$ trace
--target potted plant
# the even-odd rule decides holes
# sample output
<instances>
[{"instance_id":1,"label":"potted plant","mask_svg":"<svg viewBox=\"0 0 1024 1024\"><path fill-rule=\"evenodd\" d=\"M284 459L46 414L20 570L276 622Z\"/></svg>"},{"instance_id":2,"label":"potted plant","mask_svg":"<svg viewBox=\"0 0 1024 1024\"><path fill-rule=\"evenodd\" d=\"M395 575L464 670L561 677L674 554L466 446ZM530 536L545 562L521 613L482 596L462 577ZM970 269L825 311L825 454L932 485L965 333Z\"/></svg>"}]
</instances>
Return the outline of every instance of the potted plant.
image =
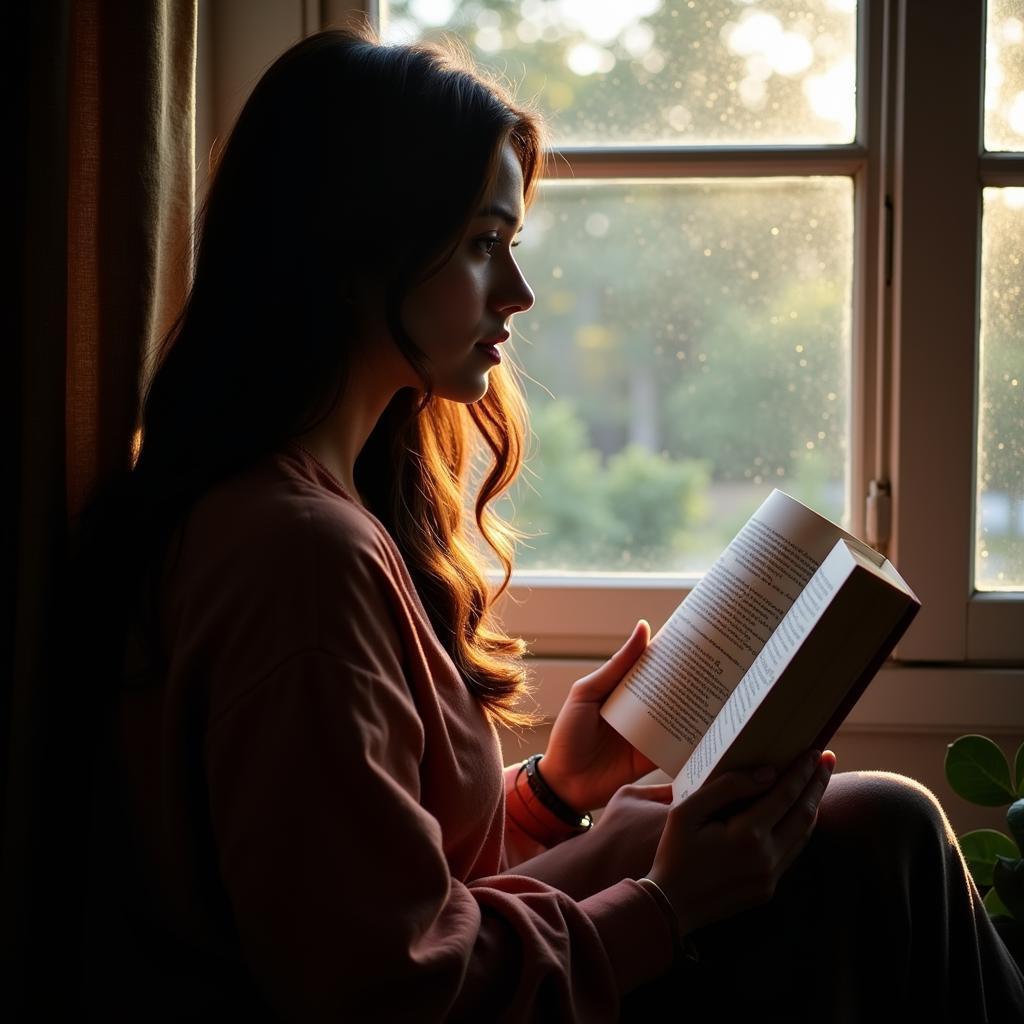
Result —
<instances>
[{"instance_id":1,"label":"potted plant","mask_svg":"<svg viewBox=\"0 0 1024 1024\"><path fill-rule=\"evenodd\" d=\"M1010 766L1002 750L990 739L984 736L972 734L960 737L947 747L945 773L951 787L960 796L975 804L990 807L1009 805L1006 818L1010 836L994 829L973 830L959 837L959 845L973 878L984 898L984 903L1005 944L1018 963L1024 967L1024 809L1024 743L1016 752L1012 775Z\"/></svg>"}]
</instances>

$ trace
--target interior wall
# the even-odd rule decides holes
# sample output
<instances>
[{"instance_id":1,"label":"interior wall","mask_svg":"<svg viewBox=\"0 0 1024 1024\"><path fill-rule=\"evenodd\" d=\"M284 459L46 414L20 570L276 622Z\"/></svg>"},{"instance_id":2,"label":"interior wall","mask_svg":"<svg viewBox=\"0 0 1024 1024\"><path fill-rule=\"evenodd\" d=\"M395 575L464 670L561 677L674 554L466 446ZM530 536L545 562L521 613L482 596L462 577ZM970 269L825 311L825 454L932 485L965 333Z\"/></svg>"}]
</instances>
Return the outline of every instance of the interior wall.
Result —
<instances>
[{"instance_id":1,"label":"interior wall","mask_svg":"<svg viewBox=\"0 0 1024 1024\"><path fill-rule=\"evenodd\" d=\"M233 126L244 102L264 71L287 47L303 38L309 14L305 0L200 0L198 7L197 74L197 201L204 197L211 156Z\"/></svg>"}]
</instances>

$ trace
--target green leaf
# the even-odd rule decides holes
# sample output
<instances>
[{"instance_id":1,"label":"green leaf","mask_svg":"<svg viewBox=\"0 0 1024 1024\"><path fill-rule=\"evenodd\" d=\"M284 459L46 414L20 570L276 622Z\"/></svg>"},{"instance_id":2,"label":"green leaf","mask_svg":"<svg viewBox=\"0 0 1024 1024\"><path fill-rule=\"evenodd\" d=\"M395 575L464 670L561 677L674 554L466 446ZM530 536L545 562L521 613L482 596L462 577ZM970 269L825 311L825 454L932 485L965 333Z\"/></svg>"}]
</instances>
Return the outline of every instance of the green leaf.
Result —
<instances>
[{"instance_id":1,"label":"green leaf","mask_svg":"<svg viewBox=\"0 0 1024 1024\"><path fill-rule=\"evenodd\" d=\"M1024 743L1022 743L1017 750L1015 758L1015 768L1016 792L1018 796L1024 797Z\"/></svg>"},{"instance_id":2,"label":"green leaf","mask_svg":"<svg viewBox=\"0 0 1024 1024\"><path fill-rule=\"evenodd\" d=\"M986 737L972 734L961 737L948 746L945 762L945 770L948 781L955 792L971 802L985 806L996 806L1013 802L1016 796L1010 782L1009 765L1001 749L991 740Z\"/></svg>"},{"instance_id":3,"label":"green leaf","mask_svg":"<svg viewBox=\"0 0 1024 1024\"><path fill-rule=\"evenodd\" d=\"M993 873L994 888L1003 904L1017 920L1024 921L1024 859L998 856Z\"/></svg>"},{"instance_id":4,"label":"green leaf","mask_svg":"<svg viewBox=\"0 0 1024 1024\"><path fill-rule=\"evenodd\" d=\"M1001 832L991 829L981 829L966 833L958 839L961 850L976 884L980 888L986 888L993 885L993 870L998 856L1014 858L1019 855L1012 840Z\"/></svg>"},{"instance_id":5,"label":"green leaf","mask_svg":"<svg viewBox=\"0 0 1024 1024\"><path fill-rule=\"evenodd\" d=\"M1016 841L1019 853L1024 855L1024 799L1020 799L1011 804L1007 812L1007 823L1011 833Z\"/></svg>"},{"instance_id":6,"label":"green leaf","mask_svg":"<svg viewBox=\"0 0 1024 1024\"><path fill-rule=\"evenodd\" d=\"M1002 917L1011 918L1012 916L1007 908L1000 898L995 888L991 888L984 898L983 903L991 917L1001 916Z\"/></svg>"}]
</instances>

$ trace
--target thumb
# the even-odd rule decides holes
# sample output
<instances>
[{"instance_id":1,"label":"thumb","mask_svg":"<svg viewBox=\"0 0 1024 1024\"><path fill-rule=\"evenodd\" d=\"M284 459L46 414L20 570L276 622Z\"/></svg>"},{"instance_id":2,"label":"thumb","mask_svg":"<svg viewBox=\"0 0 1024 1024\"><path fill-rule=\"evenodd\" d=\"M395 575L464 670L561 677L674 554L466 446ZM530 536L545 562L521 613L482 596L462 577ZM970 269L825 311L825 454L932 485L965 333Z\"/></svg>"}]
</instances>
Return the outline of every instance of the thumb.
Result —
<instances>
[{"instance_id":1,"label":"thumb","mask_svg":"<svg viewBox=\"0 0 1024 1024\"><path fill-rule=\"evenodd\" d=\"M671 804L673 798L672 783L640 784L635 783L622 788L632 797L664 804Z\"/></svg>"},{"instance_id":2,"label":"thumb","mask_svg":"<svg viewBox=\"0 0 1024 1024\"><path fill-rule=\"evenodd\" d=\"M576 684L581 696L591 699L604 696L614 688L643 652L650 640L650 624L644 619L640 619L637 623L629 637L616 653L595 671L581 678Z\"/></svg>"}]
</instances>

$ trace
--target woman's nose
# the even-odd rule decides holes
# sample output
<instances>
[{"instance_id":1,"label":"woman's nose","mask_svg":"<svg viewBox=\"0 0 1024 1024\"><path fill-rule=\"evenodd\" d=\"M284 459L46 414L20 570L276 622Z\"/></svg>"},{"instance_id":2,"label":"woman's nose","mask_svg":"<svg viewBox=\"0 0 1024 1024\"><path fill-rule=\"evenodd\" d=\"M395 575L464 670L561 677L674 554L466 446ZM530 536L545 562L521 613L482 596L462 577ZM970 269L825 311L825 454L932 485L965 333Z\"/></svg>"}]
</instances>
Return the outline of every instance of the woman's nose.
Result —
<instances>
[{"instance_id":1,"label":"woman's nose","mask_svg":"<svg viewBox=\"0 0 1024 1024\"><path fill-rule=\"evenodd\" d=\"M513 263L511 275L499 298L499 309L506 315L518 312L523 312L533 307L535 296L520 268Z\"/></svg>"}]
</instances>

